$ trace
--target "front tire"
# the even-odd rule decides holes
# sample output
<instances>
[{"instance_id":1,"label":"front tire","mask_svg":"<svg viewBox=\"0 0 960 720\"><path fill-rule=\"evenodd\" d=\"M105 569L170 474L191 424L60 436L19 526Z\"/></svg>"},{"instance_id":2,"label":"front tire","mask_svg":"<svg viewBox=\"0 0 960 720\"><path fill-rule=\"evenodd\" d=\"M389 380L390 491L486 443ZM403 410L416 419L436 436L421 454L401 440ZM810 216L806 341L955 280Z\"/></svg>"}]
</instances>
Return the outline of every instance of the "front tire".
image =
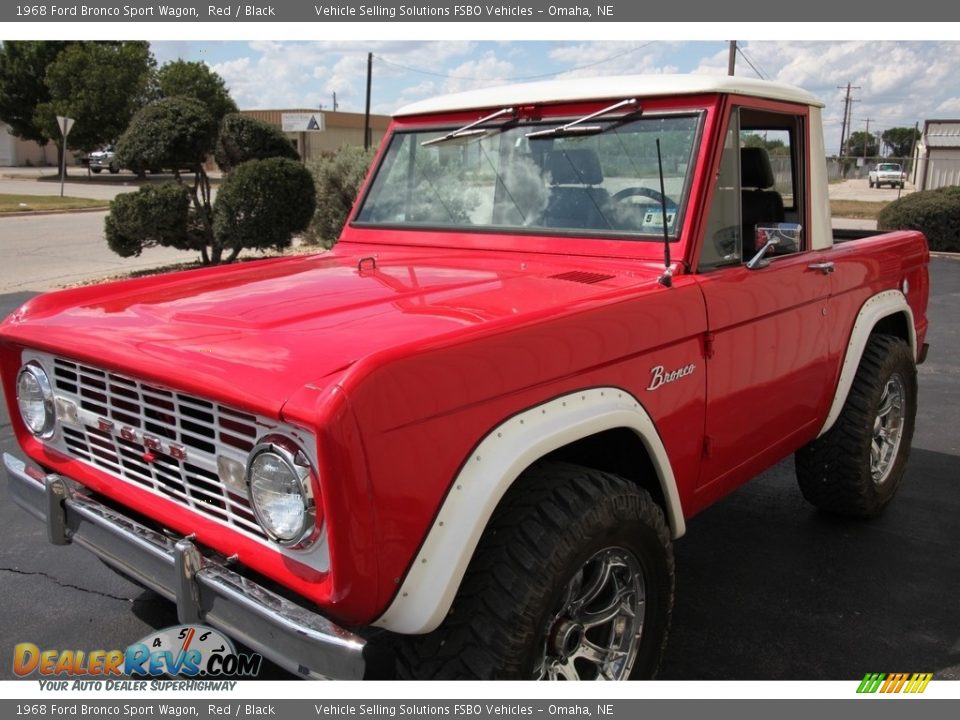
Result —
<instances>
[{"instance_id":1,"label":"front tire","mask_svg":"<svg viewBox=\"0 0 960 720\"><path fill-rule=\"evenodd\" d=\"M423 679L623 679L654 676L666 641L674 593L674 566L670 534L663 513L647 491L619 476L565 463L545 463L529 469L505 495L483 535L449 613L437 631L421 637L400 638L397 653L399 676Z\"/></svg>"},{"instance_id":2,"label":"front tire","mask_svg":"<svg viewBox=\"0 0 960 720\"><path fill-rule=\"evenodd\" d=\"M801 492L808 501L825 512L857 517L871 517L879 514L896 493L905 471L915 424L917 391L916 368L908 343L893 336L876 334L870 336L845 405L833 427L827 433L796 452L796 471Z\"/></svg>"}]
</instances>

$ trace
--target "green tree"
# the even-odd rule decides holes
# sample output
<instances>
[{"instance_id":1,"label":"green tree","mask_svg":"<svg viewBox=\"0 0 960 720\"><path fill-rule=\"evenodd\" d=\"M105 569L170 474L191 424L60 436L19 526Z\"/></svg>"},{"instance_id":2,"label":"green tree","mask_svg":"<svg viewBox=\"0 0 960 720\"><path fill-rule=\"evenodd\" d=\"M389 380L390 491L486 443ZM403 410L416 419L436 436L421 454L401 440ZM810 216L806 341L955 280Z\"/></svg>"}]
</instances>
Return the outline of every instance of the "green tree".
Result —
<instances>
[{"instance_id":1,"label":"green tree","mask_svg":"<svg viewBox=\"0 0 960 720\"><path fill-rule=\"evenodd\" d=\"M187 169L195 173L203 173L202 163L212 150L216 137L216 125L204 105L197 100L187 97L171 97L154 102L141 109L134 117L116 145L117 158L121 165L132 169L169 168L177 172L181 169Z\"/></svg>"},{"instance_id":2,"label":"green tree","mask_svg":"<svg viewBox=\"0 0 960 720\"><path fill-rule=\"evenodd\" d=\"M44 145L53 137L51 129L59 135L58 129L37 121L37 108L50 102L50 92L45 80L48 67L70 43L55 41L5 41L0 48L0 119L10 127L15 136Z\"/></svg>"},{"instance_id":3,"label":"green tree","mask_svg":"<svg viewBox=\"0 0 960 720\"><path fill-rule=\"evenodd\" d=\"M230 96L223 79L203 62L192 62L176 60L164 64L157 73L156 81L160 96L165 98L183 96L194 98L202 103L215 122L219 124L226 115L237 112L237 106Z\"/></svg>"},{"instance_id":4,"label":"green tree","mask_svg":"<svg viewBox=\"0 0 960 720\"><path fill-rule=\"evenodd\" d=\"M879 144L878 139L874 134L863 131L855 131L849 136L846 142L847 155L855 157L874 157L879 155Z\"/></svg>"},{"instance_id":5,"label":"green tree","mask_svg":"<svg viewBox=\"0 0 960 720\"><path fill-rule=\"evenodd\" d=\"M157 237L156 243L145 237L143 247L158 244L199 249L205 264L219 261L213 230L213 212L210 180L203 166L204 161L211 152L216 140L216 125L204 106L198 100L181 96L161 99L143 108L135 115L126 131L117 142L116 155L119 164L140 173L148 169L168 168L174 171L174 182L190 200L192 207L188 216L173 215L170 204L164 204L152 196L137 194L129 204L113 202L107 224L108 241L112 249L120 245L130 248L134 238L124 234L124 240L110 240L110 217L117 216L113 224L120 231L143 222L140 218L156 216L151 222L159 226L172 226L183 220L182 241L173 242L171 233ZM192 174L191 180L184 176L182 169ZM214 249L212 256L207 248ZM140 254L138 248L132 254Z\"/></svg>"},{"instance_id":6,"label":"green tree","mask_svg":"<svg viewBox=\"0 0 960 720\"><path fill-rule=\"evenodd\" d=\"M276 127L244 115L233 113L224 117L221 123L214 154L217 164L224 173L249 160L276 157L283 157L293 160L298 160L299 156L291 141Z\"/></svg>"},{"instance_id":7,"label":"green tree","mask_svg":"<svg viewBox=\"0 0 960 720\"><path fill-rule=\"evenodd\" d=\"M201 249L197 235L190 233L190 196L185 187L175 183L166 183L161 185L148 185L141 188L135 193L121 193L111 204L111 211L105 222L105 233L109 248L122 257L138 256L144 248L160 245L184 249Z\"/></svg>"},{"instance_id":8,"label":"green tree","mask_svg":"<svg viewBox=\"0 0 960 720\"><path fill-rule=\"evenodd\" d=\"M51 99L37 107L37 123L61 145L55 116L62 115L74 118L76 122L68 138L68 148L76 150L89 151L116 140L127 126L135 113L148 99L155 62L147 42L88 42L71 44L62 51L47 68L46 81Z\"/></svg>"},{"instance_id":9,"label":"green tree","mask_svg":"<svg viewBox=\"0 0 960 720\"><path fill-rule=\"evenodd\" d=\"M105 226L109 247L122 256L138 255L146 246L162 245L199 251L204 265L233 261L244 248L262 249L287 247L294 234L303 230L314 213L316 195L310 174L297 162L291 159L292 145L279 146L280 157L248 160L231 167L214 203L212 199L210 181L203 163L217 145L217 126L201 101L178 95L156 101L140 110L116 145L119 163L135 169L158 167L174 169L174 181L157 189L119 196L112 204ZM237 147L237 157L253 156L251 148Z\"/></svg>"},{"instance_id":10,"label":"green tree","mask_svg":"<svg viewBox=\"0 0 960 720\"><path fill-rule=\"evenodd\" d=\"M214 214L214 233L218 248L231 251L226 262L234 260L243 248L282 250L290 245L293 235L306 229L314 213L316 205L316 194L311 174L301 163L284 157L265 158L244 162L227 175L217 197Z\"/></svg>"},{"instance_id":11,"label":"green tree","mask_svg":"<svg viewBox=\"0 0 960 720\"><path fill-rule=\"evenodd\" d=\"M917 128L896 127L885 130L881 135L882 142L887 148L891 156L899 158L908 158L911 154L915 143L920 137L921 134Z\"/></svg>"},{"instance_id":12,"label":"green tree","mask_svg":"<svg viewBox=\"0 0 960 720\"><path fill-rule=\"evenodd\" d=\"M334 153L325 153L311 165L319 201L316 212L308 230L307 238L310 243L323 245L328 248L335 244L344 225L374 156L375 151L371 149L366 151L359 147L344 145Z\"/></svg>"},{"instance_id":13,"label":"green tree","mask_svg":"<svg viewBox=\"0 0 960 720\"><path fill-rule=\"evenodd\" d=\"M758 147L766 149L770 155L789 155L789 149L782 140L776 139L768 140L763 135L756 133L742 133L741 138L742 146L747 147Z\"/></svg>"}]
</instances>

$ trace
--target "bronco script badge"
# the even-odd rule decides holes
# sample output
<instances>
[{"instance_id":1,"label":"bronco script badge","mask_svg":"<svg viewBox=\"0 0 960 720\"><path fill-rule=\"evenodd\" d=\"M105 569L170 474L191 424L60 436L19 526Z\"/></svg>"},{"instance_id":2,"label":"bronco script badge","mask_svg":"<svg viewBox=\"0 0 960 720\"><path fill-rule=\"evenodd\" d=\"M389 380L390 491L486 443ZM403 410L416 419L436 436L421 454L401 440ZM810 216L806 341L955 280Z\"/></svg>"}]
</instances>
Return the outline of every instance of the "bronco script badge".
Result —
<instances>
[{"instance_id":1,"label":"bronco script badge","mask_svg":"<svg viewBox=\"0 0 960 720\"><path fill-rule=\"evenodd\" d=\"M692 374L696 370L696 365L692 363L673 371L665 372L662 365L655 366L651 370L651 379L650 383L646 389L650 391L656 390L663 385L670 383Z\"/></svg>"}]
</instances>

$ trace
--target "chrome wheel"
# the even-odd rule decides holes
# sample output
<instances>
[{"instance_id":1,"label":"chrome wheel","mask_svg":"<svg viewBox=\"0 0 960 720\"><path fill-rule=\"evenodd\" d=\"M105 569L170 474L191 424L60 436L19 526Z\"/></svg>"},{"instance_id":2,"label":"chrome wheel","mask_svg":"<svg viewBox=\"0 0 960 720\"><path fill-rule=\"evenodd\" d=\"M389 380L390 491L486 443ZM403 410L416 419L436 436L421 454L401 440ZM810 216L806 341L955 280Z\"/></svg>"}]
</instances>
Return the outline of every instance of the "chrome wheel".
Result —
<instances>
[{"instance_id":1,"label":"chrome wheel","mask_svg":"<svg viewBox=\"0 0 960 720\"><path fill-rule=\"evenodd\" d=\"M560 606L546 623L542 658L534 674L536 680L624 680L629 678L640 644L644 623L646 600L646 587L642 568L633 553L621 547L610 547L596 553L581 566L564 588Z\"/></svg>"},{"instance_id":2,"label":"chrome wheel","mask_svg":"<svg viewBox=\"0 0 960 720\"><path fill-rule=\"evenodd\" d=\"M892 374L885 384L876 416L873 423L872 439L870 449L870 469L873 482L877 485L883 484L887 479L897 457L904 427L904 410L905 390L903 381L899 374Z\"/></svg>"}]
</instances>

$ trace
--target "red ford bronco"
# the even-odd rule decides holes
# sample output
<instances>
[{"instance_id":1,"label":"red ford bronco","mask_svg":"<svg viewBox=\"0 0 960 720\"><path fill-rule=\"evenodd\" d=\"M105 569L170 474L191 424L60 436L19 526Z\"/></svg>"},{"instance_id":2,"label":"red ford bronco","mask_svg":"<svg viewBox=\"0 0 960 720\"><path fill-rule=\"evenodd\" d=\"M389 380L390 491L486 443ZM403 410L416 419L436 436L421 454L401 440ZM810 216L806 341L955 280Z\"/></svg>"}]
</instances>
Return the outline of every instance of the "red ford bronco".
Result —
<instances>
[{"instance_id":1,"label":"red ford bronco","mask_svg":"<svg viewBox=\"0 0 960 720\"><path fill-rule=\"evenodd\" d=\"M475 91L421 102L399 110L337 246L329 253L191 271L47 294L28 301L0 326L0 371L13 425L26 459L4 456L15 501L46 524L51 543L81 545L130 578L176 602L180 621L211 624L302 677L355 678L386 664L400 677L620 679L654 674L667 636L674 590L673 544L693 515L793 452L802 495L824 511L862 517L877 514L896 493L909 453L917 401L916 366L926 356L928 248L917 231L838 239L831 228L820 102L795 87L738 78L640 76L566 80Z\"/></svg>"}]
</instances>

